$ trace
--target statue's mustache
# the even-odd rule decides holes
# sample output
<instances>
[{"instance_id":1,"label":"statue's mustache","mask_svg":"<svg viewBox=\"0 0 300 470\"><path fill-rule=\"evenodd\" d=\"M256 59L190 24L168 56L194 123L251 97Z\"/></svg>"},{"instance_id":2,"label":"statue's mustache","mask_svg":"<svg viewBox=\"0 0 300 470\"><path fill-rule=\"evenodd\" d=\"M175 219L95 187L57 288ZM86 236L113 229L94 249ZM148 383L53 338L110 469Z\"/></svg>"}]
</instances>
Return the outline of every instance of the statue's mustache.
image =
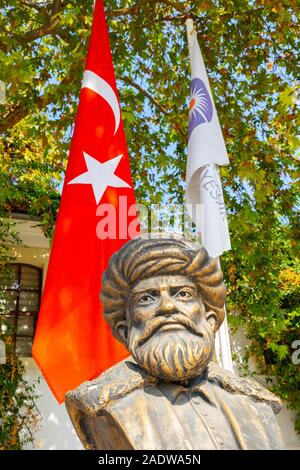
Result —
<instances>
[{"instance_id":1,"label":"statue's mustache","mask_svg":"<svg viewBox=\"0 0 300 470\"><path fill-rule=\"evenodd\" d=\"M160 315L148 321L143 332L139 338L137 343L137 347L141 346L157 331L163 326L167 324L179 324L185 327L193 333L203 338L203 333L188 317L181 313L176 313L171 316Z\"/></svg>"}]
</instances>

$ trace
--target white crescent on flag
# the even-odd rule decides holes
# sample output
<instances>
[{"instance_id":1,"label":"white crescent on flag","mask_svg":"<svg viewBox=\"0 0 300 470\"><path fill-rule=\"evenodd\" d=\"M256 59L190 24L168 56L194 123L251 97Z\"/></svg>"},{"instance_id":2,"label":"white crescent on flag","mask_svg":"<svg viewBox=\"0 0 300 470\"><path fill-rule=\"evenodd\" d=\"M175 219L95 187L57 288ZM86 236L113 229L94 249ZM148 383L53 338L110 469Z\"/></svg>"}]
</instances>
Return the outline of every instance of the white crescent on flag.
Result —
<instances>
[{"instance_id":1,"label":"white crescent on flag","mask_svg":"<svg viewBox=\"0 0 300 470\"><path fill-rule=\"evenodd\" d=\"M95 73L89 70L85 70L83 75L82 88L87 88L93 91L102 97L108 103L112 110L114 115L115 121L115 135L119 127L120 121L120 109L118 99L113 89L105 80Z\"/></svg>"}]
</instances>

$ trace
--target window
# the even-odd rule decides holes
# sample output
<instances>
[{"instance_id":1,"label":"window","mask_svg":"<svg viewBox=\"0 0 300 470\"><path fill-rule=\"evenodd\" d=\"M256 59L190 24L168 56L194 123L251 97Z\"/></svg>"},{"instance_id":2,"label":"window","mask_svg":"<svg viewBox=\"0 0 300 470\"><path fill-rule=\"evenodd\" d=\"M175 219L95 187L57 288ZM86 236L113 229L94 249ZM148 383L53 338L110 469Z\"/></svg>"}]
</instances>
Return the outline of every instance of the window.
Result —
<instances>
[{"instance_id":1,"label":"window","mask_svg":"<svg viewBox=\"0 0 300 470\"><path fill-rule=\"evenodd\" d=\"M4 294L1 307L1 324L6 326L4 328L9 343L18 356L27 357L31 356L32 345L40 303L41 292L42 270L37 267L25 264L11 264L9 280L4 288Z\"/></svg>"}]
</instances>

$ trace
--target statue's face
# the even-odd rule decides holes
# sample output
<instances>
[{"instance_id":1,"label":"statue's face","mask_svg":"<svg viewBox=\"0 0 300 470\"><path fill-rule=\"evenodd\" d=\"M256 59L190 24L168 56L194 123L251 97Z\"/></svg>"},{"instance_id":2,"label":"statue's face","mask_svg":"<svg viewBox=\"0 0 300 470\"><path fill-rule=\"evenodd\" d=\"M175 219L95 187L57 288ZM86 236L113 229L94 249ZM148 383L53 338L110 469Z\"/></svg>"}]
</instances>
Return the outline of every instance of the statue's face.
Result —
<instances>
[{"instance_id":1,"label":"statue's face","mask_svg":"<svg viewBox=\"0 0 300 470\"><path fill-rule=\"evenodd\" d=\"M132 291L129 304L128 319L128 347L136 361L152 375L169 380L184 380L200 373L211 359L213 354L214 330L216 323L216 316L214 312L206 313L204 306L194 283L184 276L173 276L169 275L150 278L137 283Z\"/></svg>"}]
</instances>

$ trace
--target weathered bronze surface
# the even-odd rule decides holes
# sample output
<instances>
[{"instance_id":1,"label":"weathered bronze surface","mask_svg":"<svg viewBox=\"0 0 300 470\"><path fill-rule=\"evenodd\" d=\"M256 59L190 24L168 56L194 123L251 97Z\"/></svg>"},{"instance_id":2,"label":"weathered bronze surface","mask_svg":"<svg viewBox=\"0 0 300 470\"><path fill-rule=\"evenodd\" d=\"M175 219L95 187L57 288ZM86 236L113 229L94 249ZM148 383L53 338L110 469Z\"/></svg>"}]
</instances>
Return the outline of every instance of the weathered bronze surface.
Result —
<instances>
[{"instance_id":1,"label":"weathered bronze surface","mask_svg":"<svg viewBox=\"0 0 300 470\"><path fill-rule=\"evenodd\" d=\"M205 249L184 238L166 236L139 237L129 242L112 257L103 278L101 296L105 316L115 337L126 345L132 356L113 367L94 380L83 384L66 395L66 405L73 424L86 449L144 449L159 450L174 449L178 450L217 449L283 449L284 444L275 416L281 409L281 402L277 397L251 380L241 378L220 368L212 362L214 347L214 335L224 319L224 304L226 291L222 274L215 261L209 258Z\"/></svg>"}]
</instances>

